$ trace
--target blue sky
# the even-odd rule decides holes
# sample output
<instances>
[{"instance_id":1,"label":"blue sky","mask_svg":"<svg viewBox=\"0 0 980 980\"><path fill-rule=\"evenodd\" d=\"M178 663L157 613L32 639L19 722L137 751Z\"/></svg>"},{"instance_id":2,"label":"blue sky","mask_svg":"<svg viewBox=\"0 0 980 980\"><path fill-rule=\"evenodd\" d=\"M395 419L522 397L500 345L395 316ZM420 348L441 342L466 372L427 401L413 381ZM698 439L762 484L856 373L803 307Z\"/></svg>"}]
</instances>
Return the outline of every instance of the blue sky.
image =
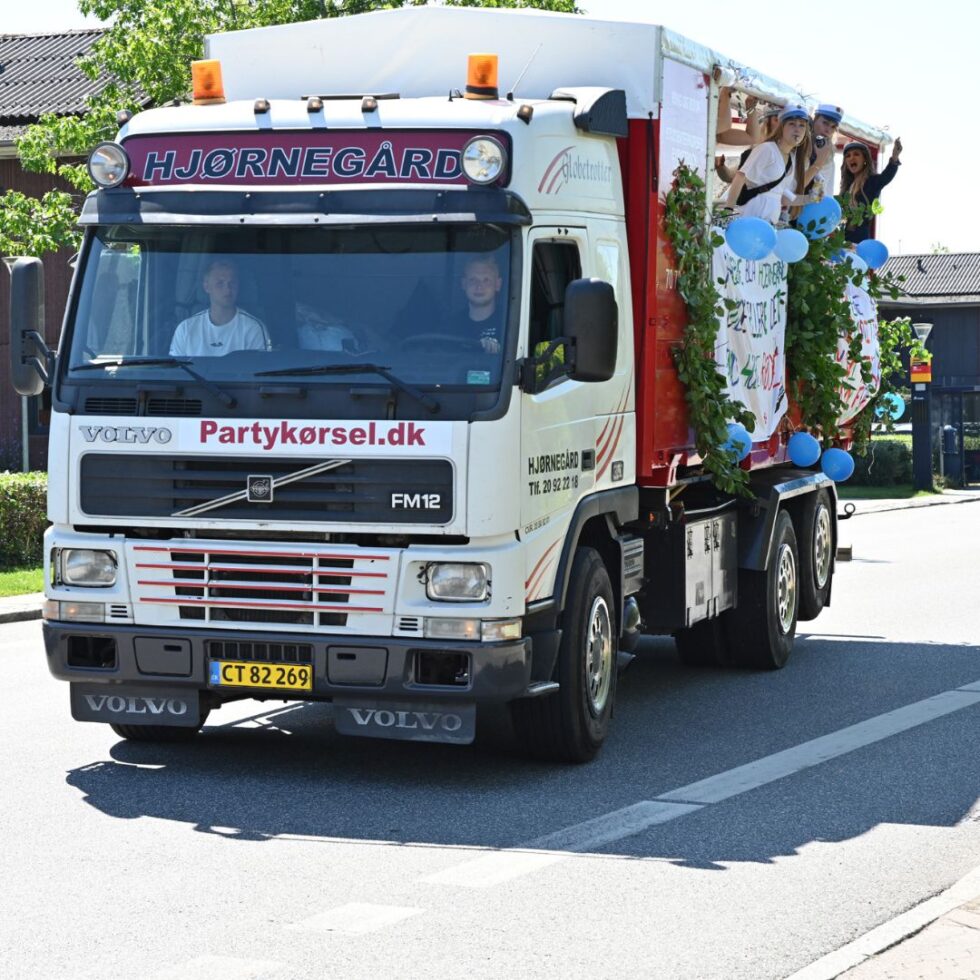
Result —
<instances>
[{"instance_id":1,"label":"blue sky","mask_svg":"<svg viewBox=\"0 0 980 980\"><path fill-rule=\"evenodd\" d=\"M926 3L896 0L886 4L832 0L811 4L755 0L741 5L730 0L694 0L686 4L656 0L578 0L592 16L658 22L800 89L804 93L841 106L857 117L887 129L904 140L903 168L881 197L885 210L879 233L893 253L927 252L937 242L955 251L980 251L980 210L969 167L980 165L980 144L973 101L980 20L980 4L942 0ZM75 0L34 0L15 6L7 2L0 27L3 32L58 30L95 24L79 15Z\"/></svg>"}]
</instances>

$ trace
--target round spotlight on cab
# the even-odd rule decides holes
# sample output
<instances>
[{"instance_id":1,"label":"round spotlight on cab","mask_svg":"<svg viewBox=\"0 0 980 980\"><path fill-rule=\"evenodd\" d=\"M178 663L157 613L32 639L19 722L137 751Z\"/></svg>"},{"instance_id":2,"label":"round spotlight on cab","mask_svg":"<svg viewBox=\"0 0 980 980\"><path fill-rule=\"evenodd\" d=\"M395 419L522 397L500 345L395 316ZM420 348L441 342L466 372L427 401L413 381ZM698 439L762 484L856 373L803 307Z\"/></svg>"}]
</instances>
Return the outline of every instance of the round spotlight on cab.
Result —
<instances>
[{"instance_id":1,"label":"round spotlight on cab","mask_svg":"<svg viewBox=\"0 0 980 980\"><path fill-rule=\"evenodd\" d=\"M498 140L488 136L478 136L468 141L464 146L461 157L461 166L466 177L470 182L480 185L489 185L498 180L504 173L507 162L506 150Z\"/></svg>"},{"instance_id":2,"label":"round spotlight on cab","mask_svg":"<svg viewBox=\"0 0 980 980\"><path fill-rule=\"evenodd\" d=\"M130 161L127 153L119 144L112 142L102 142L93 149L88 160L88 172L95 183L101 188L113 188L119 186L128 176L130 169Z\"/></svg>"}]
</instances>

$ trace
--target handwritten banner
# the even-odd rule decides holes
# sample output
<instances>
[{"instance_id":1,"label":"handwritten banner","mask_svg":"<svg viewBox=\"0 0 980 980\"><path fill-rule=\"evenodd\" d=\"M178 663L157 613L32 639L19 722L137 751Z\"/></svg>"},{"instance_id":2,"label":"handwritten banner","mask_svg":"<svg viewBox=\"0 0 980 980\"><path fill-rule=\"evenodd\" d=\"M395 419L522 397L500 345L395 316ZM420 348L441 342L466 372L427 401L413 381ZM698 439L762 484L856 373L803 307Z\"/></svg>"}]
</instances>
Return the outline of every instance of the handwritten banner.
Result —
<instances>
[{"instance_id":1,"label":"handwritten banner","mask_svg":"<svg viewBox=\"0 0 980 980\"><path fill-rule=\"evenodd\" d=\"M877 307L874 301L864 289L849 283L846 291L854 326L850 335L839 339L836 356L837 362L847 368L847 373L840 391L844 409L838 421L843 424L855 418L870 401L880 386L881 373L878 334ZM870 363L872 380L868 385L861 379L861 362L851 362L849 358L849 342L858 333L861 337L862 360Z\"/></svg>"},{"instance_id":2,"label":"handwritten banner","mask_svg":"<svg viewBox=\"0 0 980 980\"><path fill-rule=\"evenodd\" d=\"M785 263L773 256L761 261L742 260L724 244L714 250L713 275L725 310L719 321L715 351L716 361L727 382L727 393L733 401L741 403L754 414L756 421L752 434L753 441L764 441L773 434L787 407L785 349L787 276Z\"/></svg>"}]
</instances>

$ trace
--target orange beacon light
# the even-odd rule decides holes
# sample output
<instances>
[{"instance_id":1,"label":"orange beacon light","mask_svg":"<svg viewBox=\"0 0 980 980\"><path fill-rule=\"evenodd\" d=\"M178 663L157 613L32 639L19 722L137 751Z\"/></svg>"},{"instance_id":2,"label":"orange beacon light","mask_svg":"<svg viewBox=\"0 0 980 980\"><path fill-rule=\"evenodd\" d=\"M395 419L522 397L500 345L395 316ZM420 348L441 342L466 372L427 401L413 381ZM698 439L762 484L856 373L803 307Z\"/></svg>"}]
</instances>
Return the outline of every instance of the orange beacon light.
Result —
<instances>
[{"instance_id":1,"label":"orange beacon light","mask_svg":"<svg viewBox=\"0 0 980 980\"><path fill-rule=\"evenodd\" d=\"M468 74L465 92L465 99L499 99L498 86L498 56L494 54L469 54L468 59Z\"/></svg>"},{"instance_id":2,"label":"orange beacon light","mask_svg":"<svg viewBox=\"0 0 980 980\"><path fill-rule=\"evenodd\" d=\"M196 60L191 62L193 101L194 105L203 105L224 103L225 99L221 71L220 60Z\"/></svg>"}]
</instances>

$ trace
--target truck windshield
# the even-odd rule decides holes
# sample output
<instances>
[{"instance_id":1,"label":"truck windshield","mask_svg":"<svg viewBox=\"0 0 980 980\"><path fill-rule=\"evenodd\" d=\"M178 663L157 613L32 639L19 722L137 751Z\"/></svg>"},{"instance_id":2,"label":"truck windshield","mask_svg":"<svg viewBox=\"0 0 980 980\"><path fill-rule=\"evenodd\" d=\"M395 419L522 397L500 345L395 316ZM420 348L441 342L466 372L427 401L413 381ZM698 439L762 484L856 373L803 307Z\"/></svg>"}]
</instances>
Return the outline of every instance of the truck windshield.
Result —
<instances>
[{"instance_id":1,"label":"truck windshield","mask_svg":"<svg viewBox=\"0 0 980 980\"><path fill-rule=\"evenodd\" d=\"M352 370L310 372L304 383L349 385L373 374L372 365L383 364L409 385L468 388L498 386L507 337L510 230L493 224L458 226L379 226L372 228L242 228L231 231L199 228L111 226L99 229L90 240L70 333L69 373L105 371L107 377L131 379L157 375L159 358L178 357L205 379L269 383L277 373L305 365L351 366ZM135 360L123 373L119 365Z\"/></svg>"}]
</instances>

